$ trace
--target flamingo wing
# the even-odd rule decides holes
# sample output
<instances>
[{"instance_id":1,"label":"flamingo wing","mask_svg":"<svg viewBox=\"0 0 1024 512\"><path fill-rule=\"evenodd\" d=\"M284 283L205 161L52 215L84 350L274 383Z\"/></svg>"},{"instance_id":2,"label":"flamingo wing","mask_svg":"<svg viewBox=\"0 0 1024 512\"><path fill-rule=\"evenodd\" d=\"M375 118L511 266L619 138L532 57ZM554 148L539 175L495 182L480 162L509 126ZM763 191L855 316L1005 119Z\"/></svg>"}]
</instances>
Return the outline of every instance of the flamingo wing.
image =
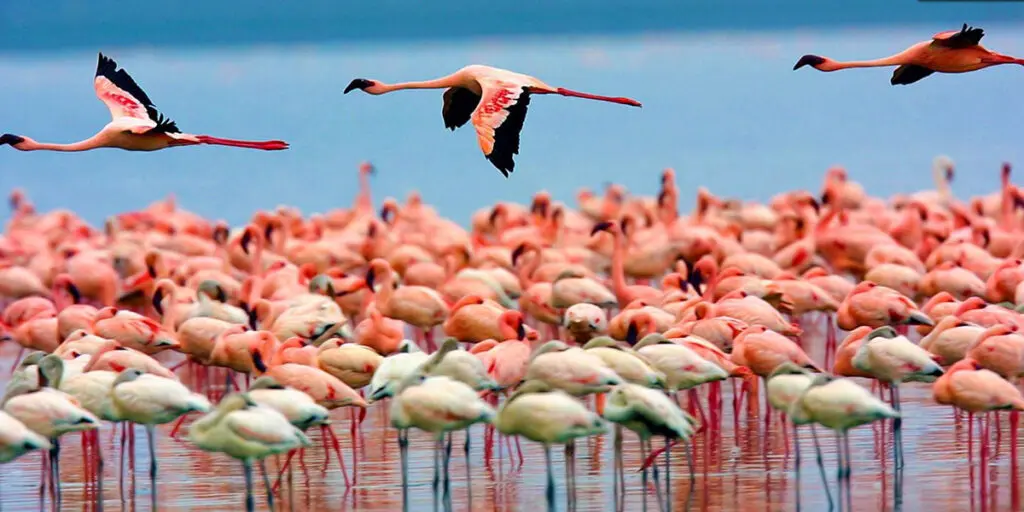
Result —
<instances>
[{"instance_id":1,"label":"flamingo wing","mask_svg":"<svg viewBox=\"0 0 1024 512\"><path fill-rule=\"evenodd\" d=\"M891 85L906 85L914 83L934 73L934 71L925 67L914 65L902 65L896 68L891 78Z\"/></svg>"},{"instance_id":2,"label":"flamingo wing","mask_svg":"<svg viewBox=\"0 0 1024 512\"><path fill-rule=\"evenodd\" d=\"M501 80L481 80L480 84L483 92L479 103L473 112L471 118L478 135L478 142L487 159L507 178L514 170L513 156L519 152L520 134L524 124L530 98L528 89L523 85Z\"/></svg>"},{"instance_id":3,"label":"flamingo wing","mask_svg":"<svg viewBox=\"0 0 1024 512\"><path fill-rule=\"evenodd\" d=\"M938 33L933 36L933 44L950 48L960 49L978 45L984 34L983 28L970 27L965 23L960 31L955 30Z\"/></svg>"},{"instance_id":4,"label":"flamingo wing","mask_svg":"<svg viewBox=\"0 0 1024 512\"><path fill-rule=\"evenodd\" d=\"M113 119L124 118L130 118L144 122L141 130L132 130L141 133L180 133L176 123L159 112L153 103L142 89L124 69L119 69L116 62L100 53L99 55L94 85L97 96L109 109Z\"/></svg>"},{"instance_id":5,"label":"flamingo wing","mask_svg":"<svg viewBox=\"0 0 1024 512\"><path fill-rule=\"evenodd\" d=\"M473 112L477 107L480 101L480 96L465 88L459 87L453 87L446 90L443 96L443 101L442 116L445 123L445 127L453 131L457 128L462 126L469 121Z\"/></svg>"}]
</instances>

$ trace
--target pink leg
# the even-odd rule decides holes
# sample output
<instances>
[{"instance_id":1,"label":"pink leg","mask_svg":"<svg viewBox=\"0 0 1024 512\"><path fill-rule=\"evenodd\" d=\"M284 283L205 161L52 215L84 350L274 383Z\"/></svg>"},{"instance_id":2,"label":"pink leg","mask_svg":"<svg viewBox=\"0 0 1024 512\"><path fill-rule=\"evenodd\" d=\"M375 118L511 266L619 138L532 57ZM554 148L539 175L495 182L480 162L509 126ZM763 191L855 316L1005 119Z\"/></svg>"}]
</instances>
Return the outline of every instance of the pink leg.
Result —
<instances>
[{"instance_id":1,"label":"pink leg","mask_svg":"<svg viewBox=\"0 0 1024 512\"><path fill-rule=\"evenodd\" d=\"M13 363L9 371L9 375L13 375L14 372L20 362L25 351L25 348L22 346L14 359Z\"/></svg>"},{"instance_id":2,"label":"pink leg","mask_svg":"<svg viewBox=\"0 0 1024 512\"><path fill-rule=\"evenodd\" d=\"M279 471L278 476L274 485L272 488L272 492L276 493L280 486L284 473L289 467L293 458L298 450L292 450L288 452L288 453L283 466L282 465Z\"/></svg>"},{"instance_id":3,"label":"pink leg","mask_svg":"<svg viewBox=\"0 0 1024 512\"><path fill-rule=\"evenodd\" d=\"M351 448L353 468L352 477L352 484L356 486L358 475L357 449L358 441L358 424L357 424L355 411L350 408L351 434L352 445Z\"/></svg>"},{"instance_id":4,"label":"pink leg","mask_svg":"<svg viewBox=\"0 0 1024 512\"><path fill-rule=\"evenodd\" d=\"M340 443L330 426L327 426L327 431L331 438L336 457L338 458L342 473L344 477L346 488L350 487L351 485L345 463L340 450Z\"/></svg>"},{"instance_id":5,"label":"pink leg","mask_svg":"<svg viewBox=\"0 0 1024 512\"><path fill-rule=\"evenodd\" d=\"M330 428L328 425L321 425L321 439L324 451L325 458L322 472L326 472L329 466L330 456L331 455L329 441L329 437L328 432Z\"/></svg>"},{"instance_id":6,"label":"pink leg","mask_svg":"<svg viewBox=\"0 0 1024 512\"><path fill-rule=\"evenodd\" d=\"M188 415L189 414L184 414L178 418L173 427L170 433L170 437L175 440L177 433Z\"/></svg>"}]
</instances>

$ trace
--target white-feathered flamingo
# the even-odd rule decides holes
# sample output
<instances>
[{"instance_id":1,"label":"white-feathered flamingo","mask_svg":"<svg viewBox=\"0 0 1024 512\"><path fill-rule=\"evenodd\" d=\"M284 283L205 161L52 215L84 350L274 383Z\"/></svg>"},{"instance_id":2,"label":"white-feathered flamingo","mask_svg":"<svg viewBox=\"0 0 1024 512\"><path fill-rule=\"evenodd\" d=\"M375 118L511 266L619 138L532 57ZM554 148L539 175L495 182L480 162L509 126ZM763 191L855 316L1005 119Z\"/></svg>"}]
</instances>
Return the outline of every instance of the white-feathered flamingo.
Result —
<instances>
[{"instance_id":1,"label":"white-feathered flamingo","mask_svg":"<svg viewBox=\"0 0 1024 512\"><path fill-rule=\"evenodd\" d=\"M640 102L629 98L601 96L548 85L534 77L502 69L481 65L469 65L450 75L433 80L388 84L375 80L356 78L344 89L345 94L358 88L371 95L379 95L403 89L447 89L443 96L442 115L446 128L454 130L471 120L476 130L480 146L487 159L507 178L514 170L515 164L512 156L519 153L520 137L531 95L536 94L555 94L616 103L640 107Z\"/></svg>"},{"instance_id":2,"label":"white-feathered flamingo","mask_svg":"<svg viewBox=\"0 0 1024 512\"><path fill-rule=\"evenodd\" d=\"M195 135L180 132L175 122L160 113L148 96L124 69L118 69L116 62L100 53L94 83L97 96L111 111L112 121L96 134L88 139L69 144L41 143L24 136L4 134L0 137L0 145L9 144L16 149L23 151L45 150L67 152L86 151L99 148L116 148L133 151L153 151L171 147L204 144L230 146L266 150L283 150L289 147L288 143L278 140L258 142L218 138L205 135Z\"/></svg>"}]
</instances>

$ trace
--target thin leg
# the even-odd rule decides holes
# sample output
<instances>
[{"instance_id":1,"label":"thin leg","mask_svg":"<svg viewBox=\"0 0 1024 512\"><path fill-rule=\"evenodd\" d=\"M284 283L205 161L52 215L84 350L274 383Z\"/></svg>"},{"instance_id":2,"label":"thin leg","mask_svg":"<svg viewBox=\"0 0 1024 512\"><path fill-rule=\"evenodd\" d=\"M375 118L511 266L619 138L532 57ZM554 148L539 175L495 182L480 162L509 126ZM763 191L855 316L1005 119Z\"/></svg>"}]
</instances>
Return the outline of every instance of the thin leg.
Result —
<instances>
[{"instance_id":1,"label":"thin leg","mask_svg":"<svg viewBox=\"0 0 1024 512\"><path fill-rule=\"evenodd\" d=\"M648 476L648 471L645 465L641 467L641 477L642 485L641 489L642 503L642 508L643 512L647 511ZM641 458L646 459L647 455L646 445L641 439L640 448Z\"/></svg>"},{"instance_id":2,"label":"thin leg","mask_svg":"<svg viewBox=\"0 0 1024 512\"><path fill-rule=\"evenodd\" d=\"M52 503L56 503L56 510L61 510L62 501L60 475L60 467L59 463L60 449L60 444L59 439L54 439L52 442L52 446L51 455L52 453L51 469L53 474L51 482L51 489L54 493Z\"/></svg>"},{"instance_id":3,"label":"thin leg","mask_svg":"<svg viewBox=\"0 0 1024 512\"><path fill-rule=\"evenodd\" d=\"M440 436L434 441L434 475L432 487L433 491L433 510L436 512L438 509L438 495L440 480L440 470L439 459L442 441Z\"/></svg>"},{"instance_id":4,"label":"thin leg","mask_svg":"<svg viewBox=\"0 0 1024 512\"><path fill-rule=\"evenodd\" d=\"M467 427L466 431L466 435L464 447L467 484L467 494L468 510L473 510L472 501L473 490L472 483L472 477L470 455L471 429Z\"/></svg>"},{"instance_id":5,"label":"thin leg","mask_svg":"<svg viewBox=\"0 0 1024 512\"><path fill-rule=\"evenodd\" d=\"M844 506L845 492L845 473L844 454L839 433L836 432L835 437L837 452L837 474L838 494L838 498L840 509Z\"/></svg>"},{"instance_id":6,"label":"thin leg","mask_svg":"<svg viewBox=\"0 0 1024 512\"><path fill-rule=\"evenodd\" d=\"M851 511L853 510L853 487L850 483L853 475L853 470L850 464L850 432L843 432L843 452L847 455L845 456L846 466L846 510Z\"/></svg>"},{"instance_id":7,"label":"thin leg","mask_svg":"<svg viewBox=\"0 0 1024 512\"><path fill-rule=\"evenodd\" d=\"M247 512L255 512L255 502L253 494L252 471L251 461L245 460L243 463L244 472L246 487L246 496L245 500Z\"/></svg>"},{"instance_id":8,"label":"thin leg","mask_svg":"<svg viewBox=\"0 0 1024 512\"><path fill-rule=\"evenodd\" d=\"M896 469L902 469L905 465L902 440L902 417L893 420L893 427L895 435L895 441L898 446L898 459ZM895 397L895 408L898 413L902 414L900 395L898 385L894 385L893 390Z\"/></svg>"},{"instance_id":9,"label":"thin leg","mask_svg":"<svg viewBox=\"0 0 1024 512\"><path fill-rule=\"evenodd\" d=\"M398 429L398 442L400 449L400 455L402 475L402 495L403 511L409 511L408 490L408 444L407 431L403 429Z\"/></svg>"},{"instance_id":10,"label":"thin leg","mask_svg":"<svg viewBox=\"0 0 1024 512\"><path fill-rule=\"evenodd\" d=\"M800 476L801 462L798 431L794 422L792 430L793 432L794 459L795 481L795 502L798 511L800 507L800 495L801 478Z\"/></svg>"},{"instance_id":11,"label":"thin leg","mask_svg":"<svg viewBox=\"0 0 1024 512\"><path fill-rule=\"evenodd\" d=\"M273 494L266 466L265 459L260 459L259 464L261 472L267 498L268 507L270 510L274 510L274 505Z\"/></svg>"},{"instance_id":12,"label":"thin leg","mask_svg":"<svg viewBox=\"0 0 1024 512\"><path fill-rule=\"evenodd\" d=\"M449 432L444 447L443 470L443 491L442 500L447 510L450 500L450 482L449 465L452 446L452 433Z\"/></svg>"},{"instance_id":13,"label":"thin leg","mask_svg":"<svg viewBox=\"0 0 1024 512\"><path fill-rule=\"evenodd\" d=\"M671 447L669 438L665 437L665 450L664 454L665 470L666 492L666 510L670 511L672 510L671 491L671 475L670 452Z\"/></svg>"},{"instance_id":14,"label":"thin leg","mask_svg":"<svg viewBox=\"0 0 1024 512\"><path fill-rule=\"evenodd\" d=\"M820 443L817 435L815 426L812 423L811 427L812 435L816 454L816 458L819 470L823 483L829 505L829 510L833 509L834 505L830 491L824 466L823 459L820 447Z\"/></svg>"},{"instance_id":15,"label":"thin leg","mask_svg":"<svg viewBox=\"0 0 1024 512\"><path fill-rule=\"evenodd\" d=\"M91 432L90 440L93 444L93 448L91 453L94 458L94 468L96 480L96 501L95 508L96 512L103 512L104 500L103 485L104 477L103 473L104 467L104 463L99 440L99 431L95 430Z\"/></svg>"},{"instance_id":16,"label":"thin leg","mask_svg":"<svg viewBox=\"0 0 1024 512\"><path fill-rule=\"evenodd\" d=\"M545 458L547 470L547 474L546 495L548 512L555 512L555 492L553 471L551 458L550 447L549 445L545 444Z\"/></svg>"},{"instance_id":17,"label":"thin leg","mask_svg":"<svg viewBox=\"0 0 1024 512\"><path fill-rule=\"evenodd\" d=\"M156 485L157 465L154 444L154 425L146 425L147 440L148 444L150 460L151 495L151 506L153 511L157 510L157 489Z\"/></svg>"},{"instance_id":18,"label":"thin leg","mask_svg":"<svg viewBox=\"0 0 1024 512\"><path fill-rule=\"evenodd\" d=\"M665 512L663 496L661 489L659 474L659 469L657 464L653 464L651 467L655 489L655 493L659 511ZM649 440L643 442L648 444L650 450L653 451L653 443Z\"/></svg>"}]
</instances>

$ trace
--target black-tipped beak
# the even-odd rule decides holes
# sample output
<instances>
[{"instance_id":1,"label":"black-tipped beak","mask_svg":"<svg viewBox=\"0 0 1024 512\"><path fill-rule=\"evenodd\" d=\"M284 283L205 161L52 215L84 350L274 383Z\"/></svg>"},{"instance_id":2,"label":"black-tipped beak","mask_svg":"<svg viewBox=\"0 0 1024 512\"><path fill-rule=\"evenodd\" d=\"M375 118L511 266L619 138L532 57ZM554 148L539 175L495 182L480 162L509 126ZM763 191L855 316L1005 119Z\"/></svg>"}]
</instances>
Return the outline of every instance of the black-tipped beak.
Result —
<instances>
[{"instance_id":1,"label":"black-tipped beak","mask_svg":"<svg viewBox=\"0 0 1024 512\"><path fill-rule=\"evenodd\" d=\"M240 245L244 253L249 254L249 245L252 241L252 237L251 232L247 229L242 235L240 241Z\"/></svg>"},{"instance_id":2,"label":"black-tipped beak","mask_svg":"<svg viewBox=\"0 0 1024 512\"><path fill-rule=\"evenodd\" d=\"M22 142L24 142L24 138L13 134L2 134L0 137L0 145L9 144L13 146Z\"/></svg>"},{"instance_id":3,"label":"black-tipped beak","mask_svg":"<svg viewBox=\"0 0 1024 512\"><path fill-rule=\"evenodd\" d=\"M365 279L366 284L371 293L374 291L375 270L372 267L367 270L366 274Z\"/></svg>"},{"instance_id":4,"label":"black-tipped beak","mask_svg":"<svg viewBox=\"0 0 1024 512\"><path fill-rule=\"evenodd\" d=\"M630 322L628 326L626 336L626 340L630 346L636 345L639 340L639 330L635 322Z\"/></svg>"},{"instance_id":5,"label":"black-tipped beak","mask_svg":"<svg viewBox=\"0 0 1024 512\"><path fill-rule=\"evenodd\" d=\"M520 244L515 248L511 254L511 260L513 267L516 266L518 260L522 255L525 250L525 244Z\"/></svg>"},{"instance_id":6,"label":"black-tipped beak","mask_svg":"<svg viewBox=\"0 0 1024 512\"><path fill-rule=\"evenodd\" d=\"M526 338L526 332L525 327L523 322L519 322L518 324L517 331L517 335L519 340L525 340Z\"/></svg>"},{"instance_id":7,"label":"black-tipped beak","mask_svg":"<svg viewBox=\"0 0 1024 512\"><path fill-rule=\"evenodd\" d=\"M825 58L815 55L803 55L794 66L792 70L796 70L802 67L809 65L815 68L825 62Z\"/></svg>"},{"instance_id":8,"label":"black-tipped beak","mask_svg":"<svg viewBox=\"0 0 1024 512\"><path fill-rule=\"evenodd\" d=\"M162 301L164 297L163 292L161 288L157 288L154 293L152 299L152 304L157 313L163 317L164 313L162 306Z\"/></svg>"},{"instance_id":9,"label":"black-tipped beak","mask_svg":"<svg viewBox=\"0 0 1024 512\"><path fill-rule=\"evenodd\" d=\"M363 90L373 85L373 82L369 80L361 78L357 78L352 80L348 86L344 90L344 95L356 89Z\"/></svg>"},{"instance_id":10,"label":"black-tipped beak","mask_svg":"<svg viewBox=\"0 0 1024 512\"><path fill-rule=\"evenodd\" d=\"M591 235L592 236L596 235L599 231L606 231L610 229L613 223L607 221L603 221L595 225L592 230Z\"/></svg>"}]
</instances>

